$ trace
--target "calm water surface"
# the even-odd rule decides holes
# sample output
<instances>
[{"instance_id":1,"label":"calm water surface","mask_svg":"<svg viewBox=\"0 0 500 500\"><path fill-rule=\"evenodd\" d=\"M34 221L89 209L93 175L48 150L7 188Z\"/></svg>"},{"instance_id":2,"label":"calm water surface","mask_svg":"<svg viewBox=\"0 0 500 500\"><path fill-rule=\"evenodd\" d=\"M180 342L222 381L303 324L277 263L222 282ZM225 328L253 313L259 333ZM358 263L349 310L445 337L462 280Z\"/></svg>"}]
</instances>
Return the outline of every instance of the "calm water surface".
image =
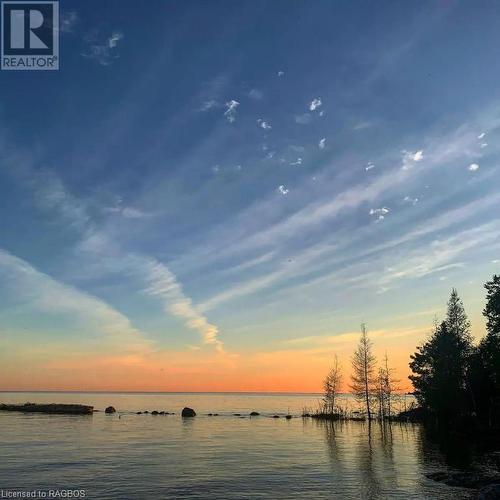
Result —
<instances>
[{"instance_id":1,"label":"calm water surface","mask_svg":"<svg viewBox=\"0 0 500 500\"><path fill-rule=\"evenodd\" d=\"M428 442L421 427L415 424L394 424L385 428L375 423L370 434L364 422L344 422L324 423L298 417L305 406L315 406L318 397L309 395L182 394L0 393L0 402L32 402L87 403L100 410L111 404L119 411L115 415L71 416L0 412L0 490L85 489L87 499L153 499L188 498L220 499L295 498L404 498L449 499L471 498L471 491L445 486L427 479L425 474L452 468L437 447ZM199 415L193 419L182 419L179 414L183 406L192 406ZM177 412L172 416L138 415L131 413L140 410ZM253 410L261 412L261 417L239 419L232 413L248 413ZM297 417L289 420L269 418L274 413L285 415L288 411ZM203 415L210 412L219 412L218 418Z\"/></svg>"}]
</instances>

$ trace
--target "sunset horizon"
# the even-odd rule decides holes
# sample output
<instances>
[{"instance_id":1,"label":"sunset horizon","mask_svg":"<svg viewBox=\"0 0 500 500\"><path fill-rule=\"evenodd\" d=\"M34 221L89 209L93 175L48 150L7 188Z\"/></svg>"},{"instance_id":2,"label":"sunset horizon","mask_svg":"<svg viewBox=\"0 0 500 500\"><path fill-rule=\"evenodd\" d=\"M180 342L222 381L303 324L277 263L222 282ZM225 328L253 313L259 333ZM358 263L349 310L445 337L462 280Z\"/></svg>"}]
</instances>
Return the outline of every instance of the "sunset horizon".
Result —
<instances>
[{"instance_id":1,"label":"sunset horizon","mask_svg":"<svg viewBox=\"0 0 500 500\"><path fill-rule=\"evenodd\" d=\"M328 0L0 0L0 430L1 434L0 498L255 500L409 498L451 500L500 497L500 2L489 0L350 1Z\"/></svg>"}]
</instances>

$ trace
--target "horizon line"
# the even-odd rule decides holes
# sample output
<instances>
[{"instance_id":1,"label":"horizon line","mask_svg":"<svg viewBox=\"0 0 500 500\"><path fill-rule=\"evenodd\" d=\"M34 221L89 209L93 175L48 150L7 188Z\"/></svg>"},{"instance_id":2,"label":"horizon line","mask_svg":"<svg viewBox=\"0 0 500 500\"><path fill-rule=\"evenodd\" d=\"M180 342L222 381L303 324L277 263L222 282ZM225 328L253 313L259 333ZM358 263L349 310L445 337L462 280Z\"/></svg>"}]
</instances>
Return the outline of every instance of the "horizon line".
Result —
<instances>
[{"instance_id":1,"label":"horizon line","mask_svg":"<svg viewBox=\"0 0 500 500\"><path fill-rule=\"evenodd\" d=\"M83 393L106 394L112 393L117 394L303 394L322 395L322 392L287 391L139 391L117 390L39 390L41 389L33 390L20 390L0 389L0 393Z\"/></svg>"},{"instance_id":2,"label":"horizon line","mask_svg":"<svg viewBox=\"0 0 500 500\"><path fill-rule=\"evenodd\" d=\"M80 393L93 394L237 394L260 395L308 395L323 396L322 392L287 391L133 391L111 390L4 390L0 389L0 393L71 393L76 394ZM414 392L407 391L403 391L397 394L400 395L410 395ZM347 395L352 395L352 392L339 392L338 396Z\"/></svg>"}]
</instances>

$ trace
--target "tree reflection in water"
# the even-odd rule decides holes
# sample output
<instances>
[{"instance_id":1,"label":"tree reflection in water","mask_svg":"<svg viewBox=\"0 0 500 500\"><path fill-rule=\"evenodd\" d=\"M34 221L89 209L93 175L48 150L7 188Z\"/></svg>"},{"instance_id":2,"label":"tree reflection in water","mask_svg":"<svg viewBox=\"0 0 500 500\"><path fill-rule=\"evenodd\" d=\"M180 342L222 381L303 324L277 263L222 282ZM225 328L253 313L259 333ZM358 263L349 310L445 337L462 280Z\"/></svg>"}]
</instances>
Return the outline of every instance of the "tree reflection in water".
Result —
<instances>
[{"instance_id":1,"label":"tree reflection in water","mask_svg":"<svg viewBox=\"0 0 500 500\"><path fill-rule=\"evenodd\" d=\"M450 440L441 445L430 440L421 424L380 422L374 421L370 425L366 422L342 421L325 421L319 420L314 422L324 433L326 447L325 451L330 463L331 478L331 492L333 496L341 491L345 494L347 485L352 498L383 498L400 493L410 493L420 497L431 497L439 492L441 498L461 498L468 493L457 489L443 490L444 486L428 479L427 474L440 470L454 470L458 467L470 468L472 456L468 447L457 441Z\"/></svg>"}]
</instances>

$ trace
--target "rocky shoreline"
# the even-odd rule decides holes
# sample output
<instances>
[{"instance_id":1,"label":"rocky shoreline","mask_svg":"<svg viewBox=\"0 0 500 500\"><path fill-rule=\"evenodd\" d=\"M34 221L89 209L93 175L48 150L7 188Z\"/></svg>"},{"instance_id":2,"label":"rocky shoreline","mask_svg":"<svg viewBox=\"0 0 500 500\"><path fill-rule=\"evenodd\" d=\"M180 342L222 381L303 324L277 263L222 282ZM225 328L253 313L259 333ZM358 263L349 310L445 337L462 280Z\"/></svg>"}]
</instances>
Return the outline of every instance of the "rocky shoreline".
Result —
<instances>
[{"instance_id":1,"label":"rocky shoreline","mask_svg":"<svg viewBox=\"0 0 500 500\"><path fill-rule=\"evenodd\" d=\"M79 404L61 404L57 403L45 404L41 404L28 402L23 404L4 404L0 403L0 411L31 413L62 414L83 415L89 415L103 410L96 409L92 406ZM310 413L302 412L301 418L310 418L322 420L365 420L364 417L352 415L348 416L334 413L330 414L322 413ZM104 411L105 414L110 415L117 413L121 415L127 414L146 415L175 415L175 412L171 412L162 410L146 410L126 412L119 412L112 406L107 406ZM422 415L418 409L401 413L391 418L392 421L407 422L422 422ZM191 418L197 415L196 411L189 407L184 407L181 412L182 418ZM250 417L256 417L262 414L256 411L252 411L246 414L238 413L232 413L232 416L241 418ZM281 415L274 413L266 416L273 419L284 418L288 420L294 417L288 413ZM219 413L207 413L206 416L219 416Z\"/></svg>"}]
</instances>

